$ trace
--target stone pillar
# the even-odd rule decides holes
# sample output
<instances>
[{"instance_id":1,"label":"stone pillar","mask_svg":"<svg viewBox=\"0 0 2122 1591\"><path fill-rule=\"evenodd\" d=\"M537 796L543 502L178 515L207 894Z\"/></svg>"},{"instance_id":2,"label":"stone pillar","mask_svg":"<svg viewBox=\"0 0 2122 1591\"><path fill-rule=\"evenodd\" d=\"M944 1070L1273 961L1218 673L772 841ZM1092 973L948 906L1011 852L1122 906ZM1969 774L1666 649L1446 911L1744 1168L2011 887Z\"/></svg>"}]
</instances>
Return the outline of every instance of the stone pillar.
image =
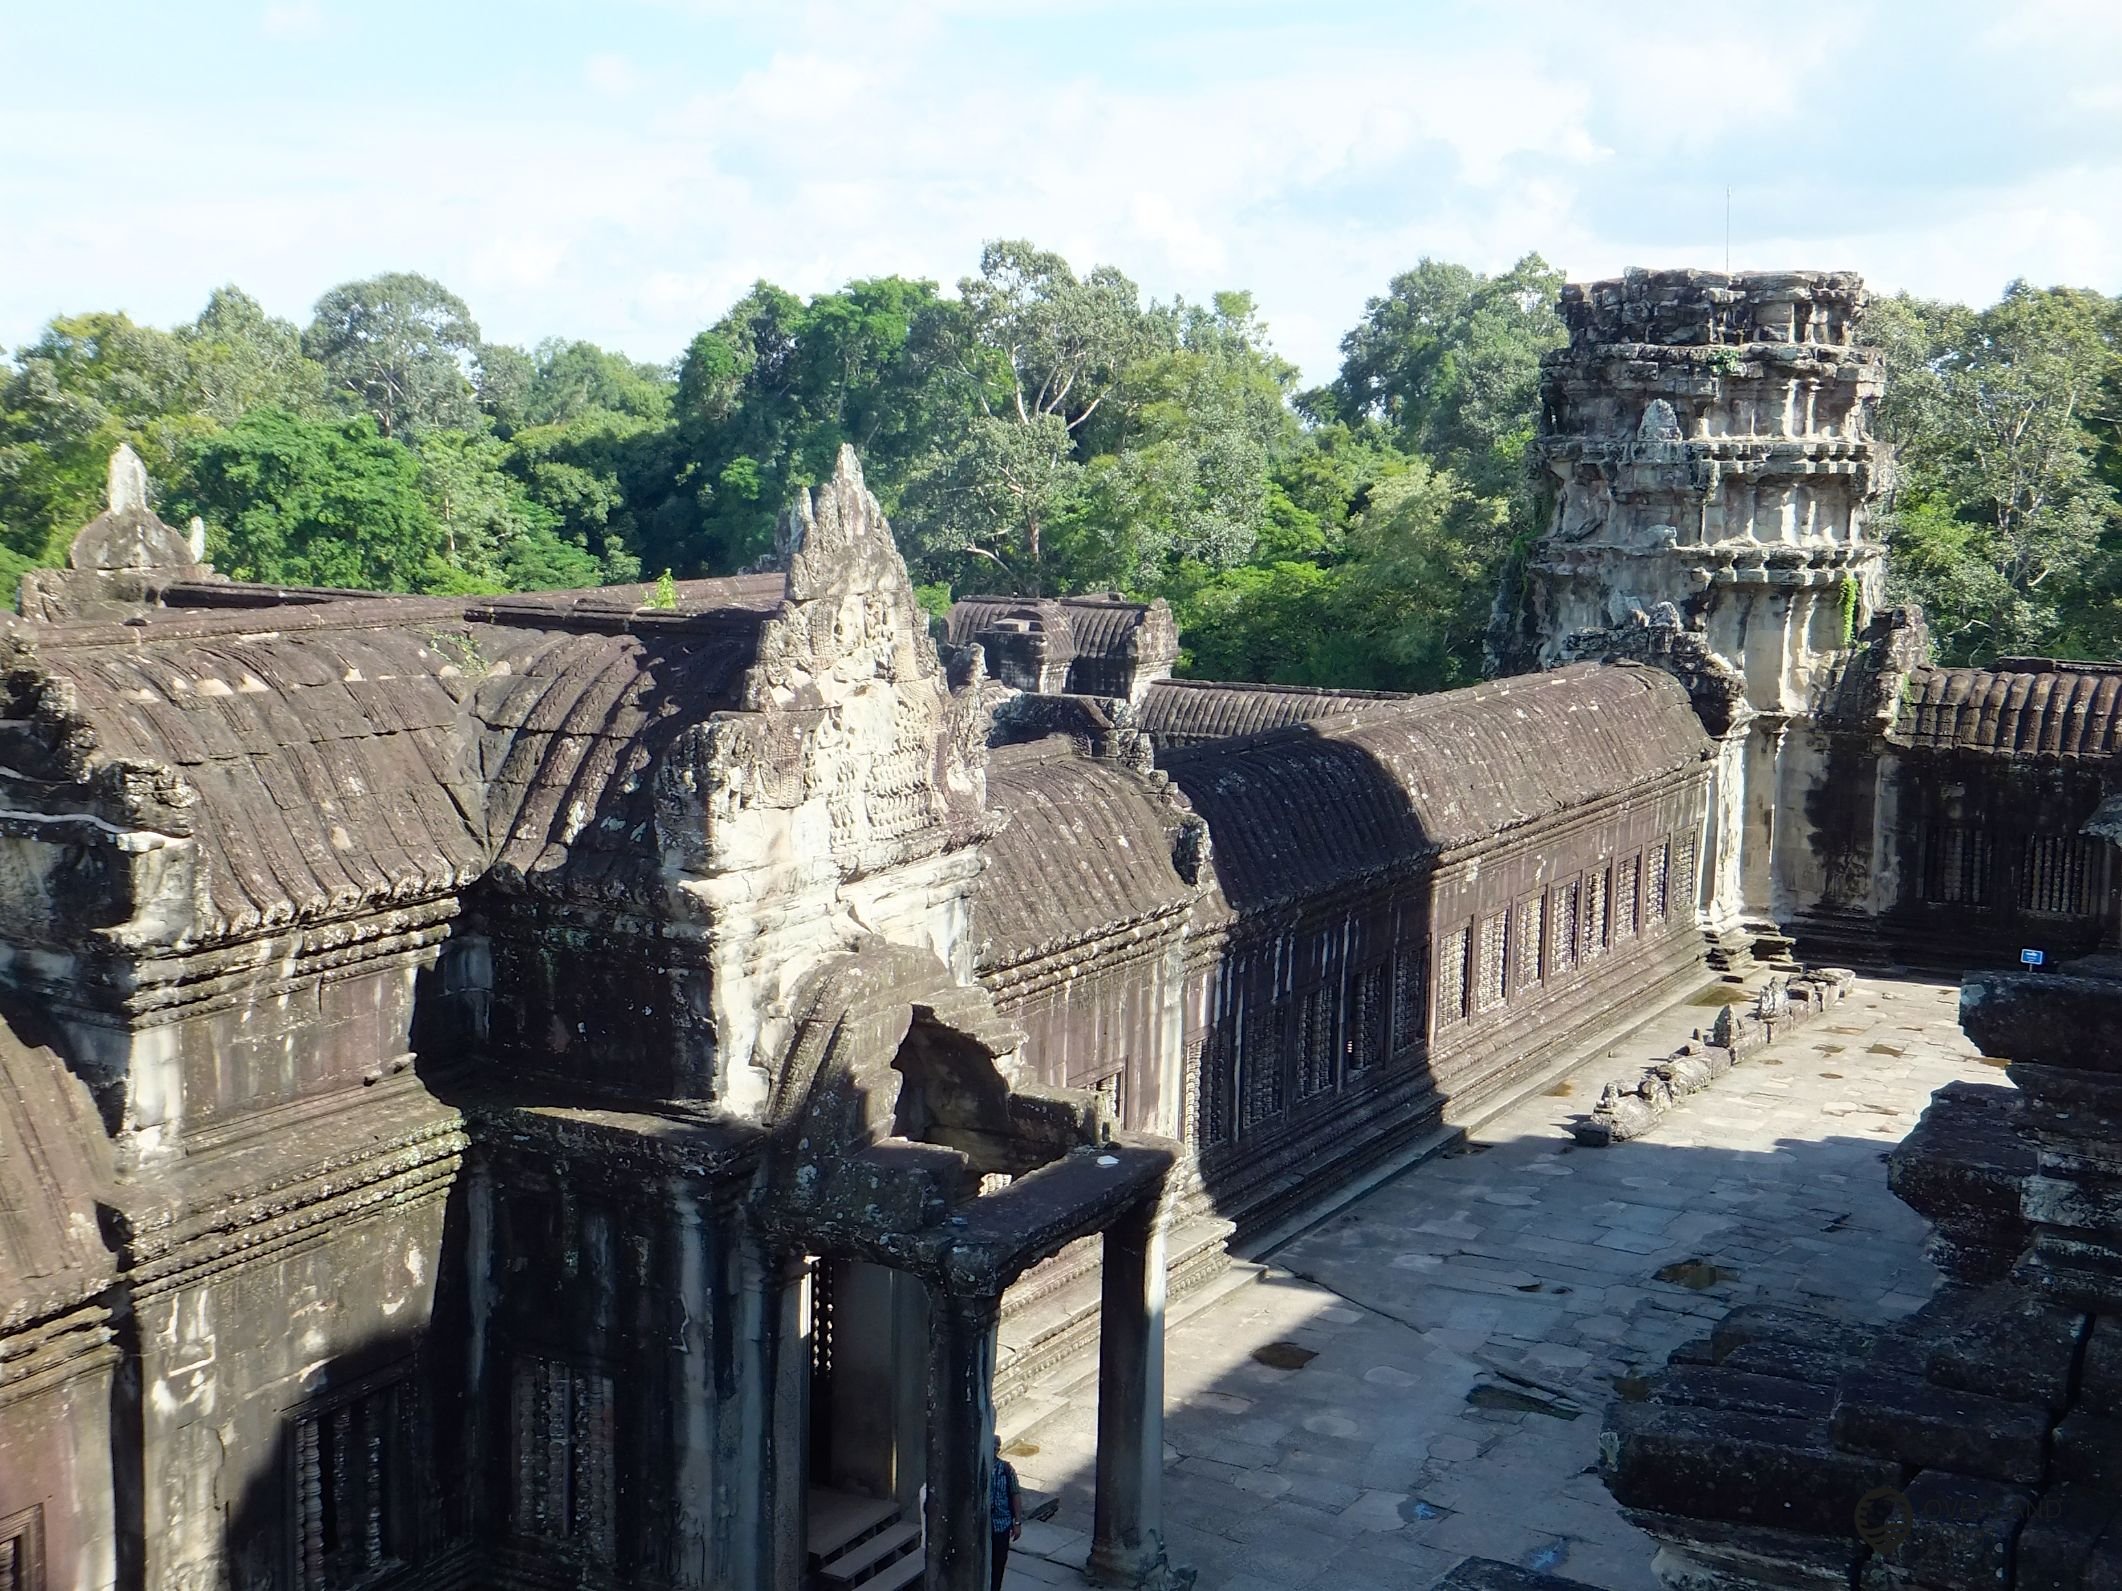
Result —
<instances>
[{"instance_id":1,"label":"stone pillar","mask_svg":"<svg viewBox=\"0 0 2122 1591\"><path fill-rule=\"evenodd\" d=\"M1096 1483L1093 1544L1088 1567L1091 1580L1104 1585L1133 1586L1156 1583L1163 1560L1161 1502L1165 1284L1165 1239L1160 1200L1153 1198L1129 1212L1104 1234L1103 1249Z\"/></svg>"},{"instance_id":2,"label":"stone pillar","mask_svg":"<svg viewBox=\"0 0 2122 1591\"><path fill-rule=\"evenodd\" d=\"M992 1296L950 1293L932 1287L930 1312L925 1584L929 1591L988 1591L990 1572L989 1492L994 1429L992 1387L1000 1299Z\"/></svg>"},{"instance_id":3,"label":"stone pillar","mask_svg":"<svg viewBox=\"0 0 2122 1591\"><path fill-rule=\"evenodd\" d=\"M763 1472L759 1478L762 1505L757 1516L757 1585L799 1585L805 1572L808 1475L807 1452L807 1396L810 1371L810 1345L804 1314L807 1257L799 1248L769 1247L760 1257L758 1340L746 1348L754 1358L739 1382L768 1389Z\"/></svg>"},{"instance_id":4,"label":"stone pillar","mask_svg":"<svg viewBox=\"0 0 2122 1591\"><path fill-rule=\"evenodd\" d=\"M1701 855L1700 882L1702 925L1713 965L1724 967L1743 965L1750 957L1751 939L1744 926L1744 888L1745 764L1748 736L1745 719L1717 739Z\"/></svg>"}]
</instances>

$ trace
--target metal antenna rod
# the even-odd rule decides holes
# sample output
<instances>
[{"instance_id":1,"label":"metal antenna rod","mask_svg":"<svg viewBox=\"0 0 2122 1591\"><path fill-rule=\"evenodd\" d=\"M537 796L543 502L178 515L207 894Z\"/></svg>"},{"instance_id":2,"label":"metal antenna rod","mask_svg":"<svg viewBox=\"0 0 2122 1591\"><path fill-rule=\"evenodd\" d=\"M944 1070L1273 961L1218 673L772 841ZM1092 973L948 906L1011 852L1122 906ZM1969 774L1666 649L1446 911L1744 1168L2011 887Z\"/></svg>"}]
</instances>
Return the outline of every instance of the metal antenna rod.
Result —
<instances>
[{"instance_id":1,"label":"metal antenna rod","mask_svg":"<svg viewBox=\"0 0 2122 1591\"><path fill-rule=\"evenodd\" d=\"M1725 274L1729 275L1731 267L1730 250L1731 188L1727 185L1725 193Z\"/></svg>"}]
</instances>

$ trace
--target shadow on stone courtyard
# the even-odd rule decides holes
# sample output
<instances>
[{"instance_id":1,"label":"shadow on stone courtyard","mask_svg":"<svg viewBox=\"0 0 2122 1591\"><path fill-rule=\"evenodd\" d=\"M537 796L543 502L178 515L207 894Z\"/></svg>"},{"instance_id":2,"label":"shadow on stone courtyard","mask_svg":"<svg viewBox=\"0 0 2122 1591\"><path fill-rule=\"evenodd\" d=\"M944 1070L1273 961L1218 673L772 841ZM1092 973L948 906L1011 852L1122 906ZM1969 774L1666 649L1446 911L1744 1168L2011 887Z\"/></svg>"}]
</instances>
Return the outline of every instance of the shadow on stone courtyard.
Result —
<instances>
[{"instance_id":1,"label":"shadow on stone courtyard","mask_svg":"<svg viewBox=\"0 0 2122 1591\"><path fill-rule=\"evenodd\" d=\"M1164 1512L1171 1559L1198 1567L1203 1587L1420 1587L1473 1554L1623 1591L1650 1591L1653 1542L1624 1521L1595 1472L1601 1415L1611 1399L1646 1395L1641 1377L1740 1303L1776 1303L1875 1323L1901 1317L1928 1297L1937 1275L1922 1257L1926 1224L1887 1192L1885 1160L1936 1087L1957 1076L1998 1080L1956 1033L1951 985L1865 981L1845 1020L1800 1031L1691 1101L1650 1138L1608 1149L1576 1148L1563 1131L1600 1068L1503 1111L1454 1151L1393 1178L1272 1253L1264 1267L1170 1327ZM1094 1383L1067 1391L1064 1406L1014 1433L1013 1455L1028 1480L1062 1496L1055 1520L1030 1532L1010 1583L1073 1583L1088 1518L1088 1472L1075 1460L1094 1425Z\"/></svg>"}]
</instances>

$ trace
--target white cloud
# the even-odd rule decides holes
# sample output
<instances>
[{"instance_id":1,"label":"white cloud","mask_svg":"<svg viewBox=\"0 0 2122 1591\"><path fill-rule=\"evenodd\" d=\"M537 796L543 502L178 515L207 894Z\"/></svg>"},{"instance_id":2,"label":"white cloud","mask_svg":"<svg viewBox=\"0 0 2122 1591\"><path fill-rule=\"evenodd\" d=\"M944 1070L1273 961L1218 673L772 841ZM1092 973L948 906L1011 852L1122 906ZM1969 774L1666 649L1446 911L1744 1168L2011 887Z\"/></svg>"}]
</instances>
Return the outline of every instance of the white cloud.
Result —
<instances>
[{"instance_id":1,"label":"white cloud","mask_svg":"<svg viewBox=\"0 0 2122 1591\"><path fill-rule=\"evenodd\" d=\"M813 0L772 17L706 0L627 10L551 64L559 89L543 97L500 73L451 97L351 118L325 94L275 116L201 95L172 115L115 109L54 151L33 108L0 109L0 203L38 220L0 259L0 341L25 342L54 311L121 304L164 323L192 315L214 284L233 279L295 318L331 283L389 267L425 270L465 294L491 337L585 336L667 359L760 276L802 293L892 271L954 283L992 236L1028 236L1086 266L1116 263L1158 297L1249 287L1283 351L1322 381L1365 300L1425 254L1497 270L1532 249L1581 277L1636 264L1721 264L1723 186L1736 188L1735 264L1852 266L1890 286L1987 299L2013 275L2122 287L2121 145L2025 137L2010 105L1970 92L1988 78L1979 29L1927 37L1927 55L1898 83L1873 11L1793 0L1770 30L1742 12L1693 19L1684 35L1595 25L1560 3L1500 5L1438 21L1299 24L1267 7L1191 7L1175 21L1147 8L1051 5L1003 12L974 0L892 5ZM2114 91L2068 36L2032 31L2010 46L2022 75L2049 73L2091 113ZM135 173L127 236L155 246L113 248L93 202L97 172ZM1864 131L1903 138L1887 158L1863 144ZM745 43L747 22L781 47ZM281 10L324 25L314 4Z\"/></svg>"}]
</instances>

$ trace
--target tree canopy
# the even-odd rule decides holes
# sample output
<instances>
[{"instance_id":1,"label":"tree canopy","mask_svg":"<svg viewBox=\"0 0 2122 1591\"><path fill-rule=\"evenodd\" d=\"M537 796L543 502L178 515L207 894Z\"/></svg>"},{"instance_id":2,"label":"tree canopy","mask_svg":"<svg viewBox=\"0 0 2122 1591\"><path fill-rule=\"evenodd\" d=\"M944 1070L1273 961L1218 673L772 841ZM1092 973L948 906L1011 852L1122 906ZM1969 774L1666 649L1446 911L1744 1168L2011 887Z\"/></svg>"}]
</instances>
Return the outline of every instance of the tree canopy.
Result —
<instances>
[{"instance_id":1,"label":"tree canopy","mask_svg":"<svg viewBox=\"0 0 2122 1591\"><path fill-rule=\"evenodd\" d=\"M247 579L433 591L502 591L734 572L761 559L790 492L826 477L843 442L857 447L928 601L979 590L1032 595L1105 588L1173 602L1193 673L1350 687L1432 689L1478 677L1492 608L1540 526L1528 458L1541 355L1564 340L1554 301L1563 275L1534 254L1495 275L1428 258L1390 280L1347 334L1333 379L1301 392L1248 294L1231 290L1202 303L1151 300L1115 265L1079 266L1024 239L992 242L955 289L894 275L803 297L759 281L665 367L558 336L527 347L485 342L468 304L426 277L396 272L332 288L301 332L231 285L216 290L195 320L165 332L109 310L62 317L0 367L0 590L30 567L60 560L74 531L98 511L108 453L122 441L141 453L167 516L203 516L216 563ZM1895 592L1925 602L1941 657L1964 662L2015 651L2114 656L2122 644L2122 301L2084 290L2012 284L1988 307L1881 298L1865 328L1885 349L1888 380L1877 423L1901 461L1881 514Z\"/></svg>"}]
</instances>

